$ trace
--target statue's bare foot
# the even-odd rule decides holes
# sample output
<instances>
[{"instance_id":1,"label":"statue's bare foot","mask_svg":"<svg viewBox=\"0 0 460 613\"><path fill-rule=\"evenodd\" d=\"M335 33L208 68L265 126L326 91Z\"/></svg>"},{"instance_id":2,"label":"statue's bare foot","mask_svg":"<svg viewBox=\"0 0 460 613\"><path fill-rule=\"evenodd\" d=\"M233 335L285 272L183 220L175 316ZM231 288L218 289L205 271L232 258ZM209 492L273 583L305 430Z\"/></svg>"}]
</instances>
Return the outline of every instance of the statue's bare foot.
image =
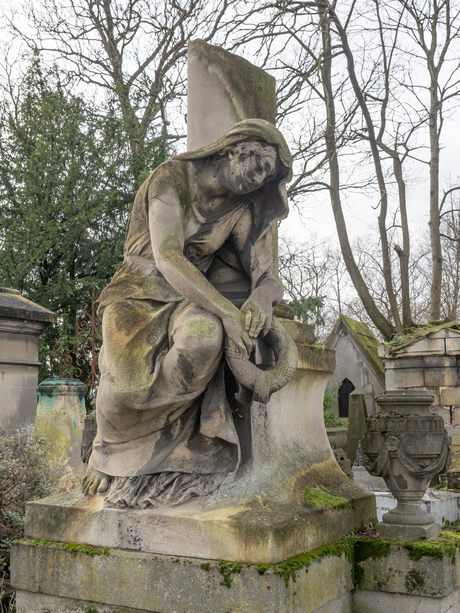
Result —
<instances>
[{"instance_id":1,"label":"statue's bare foot","mask_svg":"<svg viewBox=\"0 0 460 613\"><path fill-rule=\"evenodd\" d=\"M97 493L103 493L107 491L109 487L110 483L110 477L92 467L88 467L87 471L82 481L82 488L83 492L87 495L93 495Z\"/></svg>"}]
</instances>

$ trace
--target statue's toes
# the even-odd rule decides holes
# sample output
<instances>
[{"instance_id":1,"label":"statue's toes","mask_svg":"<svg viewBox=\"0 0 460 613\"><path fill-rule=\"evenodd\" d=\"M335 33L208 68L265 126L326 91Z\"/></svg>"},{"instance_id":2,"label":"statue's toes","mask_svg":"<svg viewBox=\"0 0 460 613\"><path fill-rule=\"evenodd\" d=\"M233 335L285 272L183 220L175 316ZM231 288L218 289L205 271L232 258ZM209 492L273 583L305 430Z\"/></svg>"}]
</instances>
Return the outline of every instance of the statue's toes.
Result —
<instances>
[{"instance_id":1,"label":"statue's toes","mask_svg":"<svg viewBox=\"0 0 460 613\"><path fill-rule=\"evenodd\" d=\"M100 484L100 479L93 477L91 480L90 486L89 486L88 490L88 494L91 495L95 495L98 490L99 482Z\"/></svg>"},{"instance_id":2,"label":"statue's toes","mask_svg":"<svg viewBox=\"0 0 460 613\"><path fill-rule=\"evenodd\" d=\"M109 487L109 481L107 477L103 477L99 485L98 484L97 492L99 493L103 493L107 491Z\"/></svg>"}]
</instances>

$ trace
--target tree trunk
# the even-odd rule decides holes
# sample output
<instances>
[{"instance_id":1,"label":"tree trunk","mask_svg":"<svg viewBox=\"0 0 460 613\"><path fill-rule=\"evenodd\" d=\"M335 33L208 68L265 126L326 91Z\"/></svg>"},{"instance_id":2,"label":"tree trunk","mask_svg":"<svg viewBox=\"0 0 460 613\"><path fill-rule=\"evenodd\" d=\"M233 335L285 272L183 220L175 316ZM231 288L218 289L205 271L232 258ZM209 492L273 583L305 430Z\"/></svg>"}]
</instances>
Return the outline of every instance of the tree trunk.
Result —
<instances>
[{"instance_id":1,"label":"tree trunk","mask_svg":"<svg viewBox=\"0 0 460 613\"><path fill-rule=\"evenodd\" d=\"M401 289L402 301L403 326L405 330L413 326L411 314L409 274L410 241L406 202L406 187L402 172L402 165L398 153L394 150L393 157L393 164L394 172L398 186L399 201L403 243L403 250L396 249L400 262Z\"/></svg>"},{"instance_id":2,"label":"tree trunk","mask_svg":"<svg viewBox=\"0 0 460 613\"><path fill-rule=\"evenodd\" d=\"M387 210L388 206L388 197L375 134L374 126L355 73L353 56L348 44L347 35L334 11L330 9L331 14L338 31L346 58L349 77L359 105L363 114L366 124L369 137L369 141L380 193L380 213L378 217L378 222L380 238L382 247L382 255L383 273L386 291L389 299L392 316L399 334L403 333L397 302L393 287L386 223Z\"/></svg>"},{"instance_id":3,"label":"tree trunk","mask_svg":"<svg viewBox=\"0 0 460 613\"><path fill-rule=\"evenodd\" d=\"M432 256L432 273L430 297L430 316L432 320L440 320L441 300L442 266L442 256L440 230L439 201L439 157L440 153L438 123L438 115L439 103L437 93L437 79L434 73L434 67L431 67L430 100L429 134L430 136L430 160L429 164L430 172L430 236Z\"/></svg>"},{"instance_id":4,"label":"tree trunk","mask_svg":"<svg viewBox=\"0 0 460 613\"><path fill-rule=\"evenodd\" d=\"M335 109L331 78L331 67L332 61L330 27L330 20L328 16L328 8L323 4L317 3L322 35L323 51L323 56L320 69L327 114L327 121L325 133L326 146L330 172L330 192L331 202L341 248L345 264L352 280L354 286L366 310L374 324L380 331L386 340L390 340L394 333L394 328L391 324L380 312L371 296L354 258L349 241L340 196L340 176L335 135Z\"/></svg>"}]
</instances>

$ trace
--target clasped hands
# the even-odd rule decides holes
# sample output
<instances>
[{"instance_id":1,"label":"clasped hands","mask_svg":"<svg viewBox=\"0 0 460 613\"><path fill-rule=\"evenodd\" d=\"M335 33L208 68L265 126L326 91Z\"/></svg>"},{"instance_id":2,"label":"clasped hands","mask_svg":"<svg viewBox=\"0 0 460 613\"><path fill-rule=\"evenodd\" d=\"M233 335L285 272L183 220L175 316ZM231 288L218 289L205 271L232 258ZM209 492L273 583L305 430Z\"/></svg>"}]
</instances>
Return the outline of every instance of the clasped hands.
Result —
<instances>
[{"instance_id":1,"label":"clasped hands","mask_svg":"<svg viewBox=\"0 0 460 613\"><path fill-rule=\"evenodd\" d=\"M258 291L259 287L251 295L241 308L241 310L235 309L231 314L223 319L223 325L228 336L247 357L251 354L256 339L260 334L264 335L271 329L272 319L272 300L268 297L264 291Z\"/></svg>"}]
</instances>

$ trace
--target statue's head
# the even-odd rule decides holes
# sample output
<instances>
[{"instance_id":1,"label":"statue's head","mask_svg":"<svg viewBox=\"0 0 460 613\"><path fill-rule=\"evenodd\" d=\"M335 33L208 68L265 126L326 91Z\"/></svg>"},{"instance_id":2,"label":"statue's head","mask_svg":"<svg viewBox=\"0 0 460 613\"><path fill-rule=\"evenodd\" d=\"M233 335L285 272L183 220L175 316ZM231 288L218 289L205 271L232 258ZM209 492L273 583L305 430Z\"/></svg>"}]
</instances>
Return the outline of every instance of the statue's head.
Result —
<instances>
[{"instance_id":1,"label":"statue's head","mask_svg":"<svg viewBox=\"0 0 460 613\"><path fill-rule=\"evenodd\" d=\"M178 155L176 159L195 161L201 160L208 164L213 164L217 161L216 167L227 183L229 190L239 194L251 194L251 198L258 200L265 211L266 219L282 219L287 215L288 209L285 184L292 179L292 157L288 146L281 132L270 122L260 119L247 119L236 124L221 137L215 141L199 149ZM268 209L273 210L270 215Z\"/></svg>"},{"instance_id":2,"label":"statue's head","mask_svg":"<svg viewBox=\"0 0 460 613\"><path fill-rule=\"evenodd\" d=\"M233 144L216 153L209 161L215 165L222 186L235 194L242 195L258 190L262 185L275 179L280 168L280 161L276 147L263 141L247 141Z\"/></svg>"}]
</instances>

